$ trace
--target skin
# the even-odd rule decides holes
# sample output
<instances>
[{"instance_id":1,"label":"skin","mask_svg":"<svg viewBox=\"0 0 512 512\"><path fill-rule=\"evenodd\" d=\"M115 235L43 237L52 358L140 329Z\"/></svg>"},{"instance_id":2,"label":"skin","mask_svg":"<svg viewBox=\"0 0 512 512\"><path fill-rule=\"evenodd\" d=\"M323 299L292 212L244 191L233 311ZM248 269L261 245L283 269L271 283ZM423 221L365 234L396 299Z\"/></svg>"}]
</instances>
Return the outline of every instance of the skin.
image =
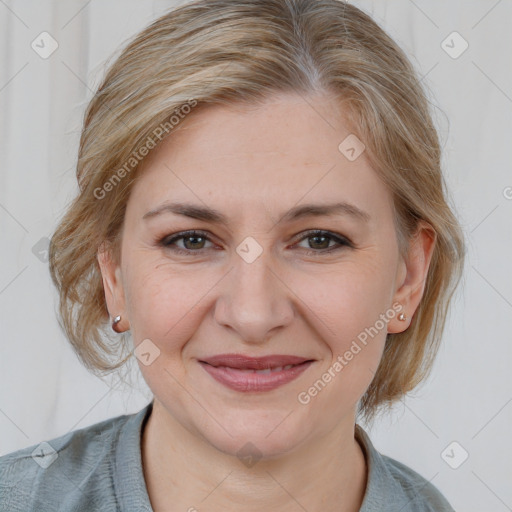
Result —
<instances>
[{"instance_id":1,"label":"skin","mask_svg":"<svg viewBox=\"0 0 512 512\"><path fill-rule=\"evenodd\" d=\"M143 432L142 453L145 478L153 510L233 510L236 506L251 511L359 511L368 481L364 455L354 436L356 408L373 377L382 355L387 333L406 330L421 298L435 240L431 227L422 222L405 258L399 256L390 194L363 154L351 162L337 148L350 133L339 104L329 95L301 96L280 92L260 106L209 106L192 114L146 158L128 202L123 226L120 264L103 247L98 254L110 316L123 315L118 329L131 330L135 346L147 339L161 351L150 365L138 365L155 398L154 409ZM234 391L213 380L197 360L220 353L237 353L254 356L283 354L303 356L316 361L295 380L271 391L246 393ZM307 405L297 401L298 393L305 391L347 351L359 333L376 322L397 301L408 318L404 323L395 315ZM371 215L367 223L348 215L309 217L278 223L286 211L300 204L339 202L343 199ZM185 202L217 209L229 218L228 226L166 212L144 220L142 215L166 201ZM158 243L161 238L190 229L205 231L208 239L180 238L173 245L190 252L183 256ZM247 236L255 239L262 249L261 255L249 264L235 250ZM236 453L250 441L262 458L250 468L243 464ZM309 229L322 229L349 239L354 246L338 245L335 238L324 239L303 235ZM332 247L340 248L328 254L325 250Z\"/></svg>"}]
</instances>

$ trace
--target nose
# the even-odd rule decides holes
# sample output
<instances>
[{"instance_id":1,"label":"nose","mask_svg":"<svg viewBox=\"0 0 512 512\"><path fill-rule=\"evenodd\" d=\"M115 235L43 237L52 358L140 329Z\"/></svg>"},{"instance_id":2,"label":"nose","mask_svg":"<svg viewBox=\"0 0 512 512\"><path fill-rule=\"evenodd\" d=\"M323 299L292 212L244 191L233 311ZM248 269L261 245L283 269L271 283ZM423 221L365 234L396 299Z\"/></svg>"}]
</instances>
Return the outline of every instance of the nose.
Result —
<instances>
[{"instance_id":1,"label":"nose","mask_svg":"<svg viewBox=\"0 0 512 512\"><path fill-rule=\"evenodd\" d=\"M265 250L258 258L250 263L235 253L233 259L234 266L223 281L223 286L216 302L214 318L218 324L236 332L239 338L248 344L264 344L274 333L290 324L294 316L293 294L286 282L284 276L279 275L279 270L276 265L272 263L270 251Z\"/></svg>"}]
</instances>

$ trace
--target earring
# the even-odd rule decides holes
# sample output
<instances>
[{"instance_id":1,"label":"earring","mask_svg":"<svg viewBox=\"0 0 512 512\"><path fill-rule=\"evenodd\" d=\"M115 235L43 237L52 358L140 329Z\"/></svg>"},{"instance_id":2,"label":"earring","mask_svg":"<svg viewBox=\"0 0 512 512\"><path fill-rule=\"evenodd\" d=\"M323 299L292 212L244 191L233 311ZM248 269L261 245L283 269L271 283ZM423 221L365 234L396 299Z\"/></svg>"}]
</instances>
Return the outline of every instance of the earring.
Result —
<instances>
[{"instance_id":1,"label":"earring","mask_svg":"<svg viewBox=\"0 0 512 512\"><path fill-rule=\"evenodd\" d=\"M404 321L408 318L407 317L404 313L400 313L399 317L398 315L398 320L403 321Z\"/></svg>"},{"instance_id":2,"label":"earring","mask_svg":"<svg viewBox=\"0 0 512 512\"><path fill-rule=\"evenodd\" d=\"M121 320L121 316L119 315L117 315L112 322L112 329L117 333L119 333L122 332L117 329L117 325L120 321Z\"/></svg>"}]
</instances>

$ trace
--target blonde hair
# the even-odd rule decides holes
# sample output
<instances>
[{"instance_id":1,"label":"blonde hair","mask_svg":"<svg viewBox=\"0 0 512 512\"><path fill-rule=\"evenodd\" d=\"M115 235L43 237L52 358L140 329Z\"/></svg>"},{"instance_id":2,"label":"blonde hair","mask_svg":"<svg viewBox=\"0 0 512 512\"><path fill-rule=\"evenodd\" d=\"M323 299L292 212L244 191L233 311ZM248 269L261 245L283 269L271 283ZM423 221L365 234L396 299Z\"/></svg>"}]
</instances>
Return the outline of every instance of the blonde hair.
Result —
<instances>
[{"instance_id":1,"label":"blonde hair","mask_svg":"<svg viewBox=\"0 0 512 512\"><path fill-rule=\"evenodd\" d=\"M77 173L79 192L55 231L50 244L50 273L59 293L59 321L81 362L92 372L101 376L120 368L131 354L126 337L109 338L110 326L100 270L95 255L103 242L112 244L117 259L126 204L143 156L165 136L172 136L173 118L179 121L187 110L193 114L208 104L257 103L277 92L315 93L328 92L343 101L354 134L364 142L371 165L387 184L394 200L396 228L401 254L405 254L407 243L421 219L431 224L437 236L422 299L407 330L399 334L388 334L382 359L374 378L360 402L360 412L370 420L381 405L389 405L417 386L430 372L444 328L450 301L462 275L465 250L462 231L446 199L446 186L440 169L441 148L424 91L414 70L403 51L368 15L352 5L338 0L196 0L164 14L129 42L110 68L86 110L78 154Z\"/></svg>"}]
</instances>

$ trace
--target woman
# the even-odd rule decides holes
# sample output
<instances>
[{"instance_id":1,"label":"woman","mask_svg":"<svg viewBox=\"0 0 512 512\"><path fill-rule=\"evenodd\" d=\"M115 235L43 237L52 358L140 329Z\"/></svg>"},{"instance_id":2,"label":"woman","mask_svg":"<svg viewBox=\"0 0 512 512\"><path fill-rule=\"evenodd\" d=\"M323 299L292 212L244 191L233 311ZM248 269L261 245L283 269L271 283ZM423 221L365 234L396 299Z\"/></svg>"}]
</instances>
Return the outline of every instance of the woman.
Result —
<instances>
[{"instance_id":1,"label":"woman","mask_svg":"<svg viewBox=\"0 0 512 512\"><path fill-rule=\"evenodd\" d=\"M406 511L453 511L437 488L407 466L377 452L356 417L371 421L378 412L401 398L428 375L440 341L449 303L463 270L464 244L460 227L445 198L438 139L418 77L401 49L362 10L337 0L198 0L168 12L136 37L113 64L86 111L76 170L80 191L52 237L49 268L60 295L61 322L80 360L99 375L118 369L134 354L155 399L137 414L117 417L0 458L1 510L85 510ZM105 334L110 325L120 338L108 339Z\"/></svg>"}]
</instances>

